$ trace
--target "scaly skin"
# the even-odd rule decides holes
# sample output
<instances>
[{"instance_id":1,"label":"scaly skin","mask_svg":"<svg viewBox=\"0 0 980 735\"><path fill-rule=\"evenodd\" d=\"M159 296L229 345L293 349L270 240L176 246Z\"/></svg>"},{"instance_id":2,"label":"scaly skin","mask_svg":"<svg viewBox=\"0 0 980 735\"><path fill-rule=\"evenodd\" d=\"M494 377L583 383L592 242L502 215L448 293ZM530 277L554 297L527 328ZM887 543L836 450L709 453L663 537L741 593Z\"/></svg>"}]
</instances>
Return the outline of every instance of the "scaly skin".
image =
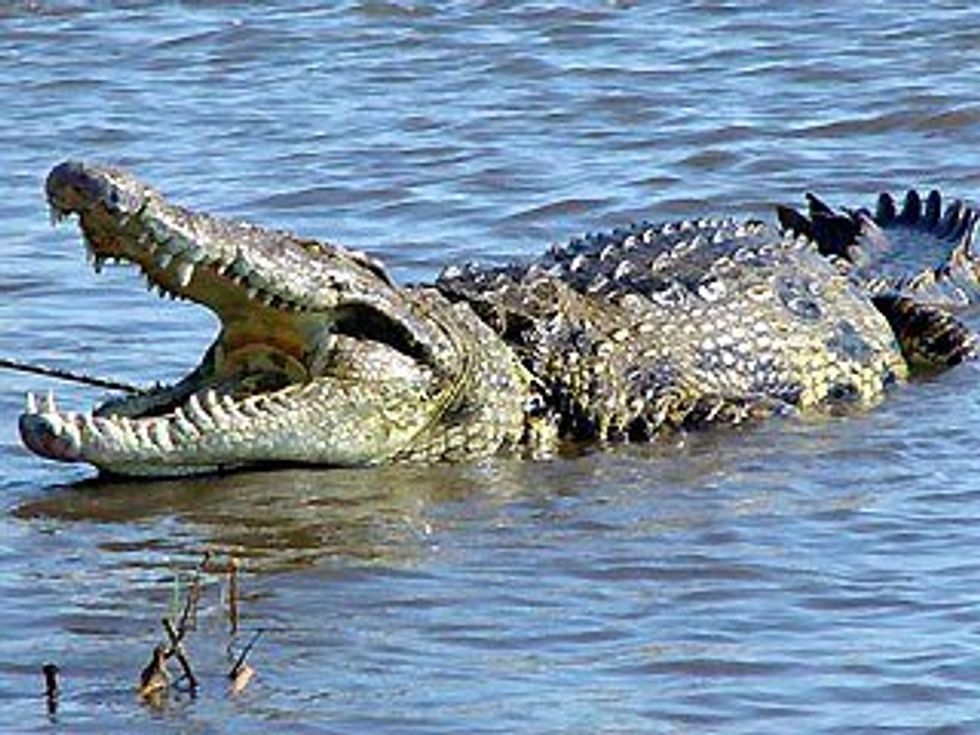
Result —
<instances>
[{"instance_id":1,"label":"scaly skin","mask_svg":"<svg viewBox=\"0 0 980 735\"><path fill-rule=\"evenodd\" d=\"M788 207L776 208L782 228L807 236L853 280L861 284L862 290L872 295L890 294L912 298L918 303L936 305L954 309L971 305L980 299L980 266L975 248L980 224L980 211L958 199L945 206L940 192L933 190L924 199L916 190L908 190L900 210L891 194L881 193L874 214L865 209L835 211L812 193L807 195L807 215Z\"/></svg>"},{"instance_id":2,"label":"scaly skin","mask_svg":"<svg viewBox=\"0 0 980 735\"><path fill-rule=\"evenodd\" d=\"M48 199L56 215L76 214L97 268L106 257L133 262L162 291L203 304L218 315L223 328L197 369L175 386L105 403L91 415L60 412L51 397L40 403L30 395L19 425L24 443L37 454L59 460L87 462L109 472L140 475L178 475L267 462L363 465L402 460L439 460L493 453L521 441L524 434L524 405L530 395L530 377L515 358L465 306L452 305L433 290L395 288L379 264L356 252L190 211L168 204L159 194L120 170L67 162L53 169L47 181Z\"/></svg>"},{"instance_id":3,"label":"scaly skin","mask_svg":"<svg viewBox=\"0 0 980 735\"><path fill-rule=\"evenodd\" d=\"M159 291L205 305L219 317L222 329L197 368L175 385L104 403L91 414L74 414L30 396L19 426L25 444L39 455L63 461L86 462L110 473L165 476L268 463L303 463L341 466L470 459L508 451L550 452L566 440L647 440L675 430L793 412L872 404L909 372L896 333L906 349L933 321L931 312L906 319L900 307L877 310L856 280L818 253L814 244L754 222L707 221L636 227L571 243L528 265L491 269L447 269L434 286L396 286L380 264L364 255L333 245L182 209L119 169L70 162L57 166L48 177L47 196L56 216L76 215L97 268L106 257L133 263Z\"/></svg>"},{"instance_id":4,"label":"scaly skin","mask_svg":"<svg viewBox=\"0 0 980 735\"><path fill-rule=\"evenodd\" d=\"M778 207L777 214L782 227L813 240L820 252L831 260L838 270L870 296L878 309L885 315L900 341L906 360L917 369L928 371L947 368L975 355L975 336L952 315L980 301L980 262L976 251L980 211L958 199L944 207L941 194L934 189L924 199L916 190L908 190L900 210L890 194L880 194L874 215L866 209L836 211L812 194L807 194L808 210L806 215L788 207Z\"/></svg>"},{"instance_id":5,"label":"scaly skin","mask_svg":"<svg viewBox=\"0 0 980 735\"><path fill-rule=\"evenodd\" d=\"M897 341L881 314L807 242L782 236L759 222L704 221L640 227L573 243L529 265L444 272L437 285L452 298L464 300L509 343L544 387L545 402L554 409L560 435L584 439L648 439L665 430L734 422L778 412L818 409L852 403L869 405L879 400L887 387L908 374Z\"/></svg>"}]
</instances>

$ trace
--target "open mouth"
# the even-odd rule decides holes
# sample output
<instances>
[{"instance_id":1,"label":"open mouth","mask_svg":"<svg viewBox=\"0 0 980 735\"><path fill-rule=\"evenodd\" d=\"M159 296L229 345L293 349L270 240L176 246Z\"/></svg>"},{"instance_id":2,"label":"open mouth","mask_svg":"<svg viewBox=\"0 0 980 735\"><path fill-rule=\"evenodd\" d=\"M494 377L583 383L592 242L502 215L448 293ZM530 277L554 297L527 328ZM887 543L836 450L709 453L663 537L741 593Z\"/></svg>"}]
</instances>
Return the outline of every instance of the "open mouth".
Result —
<instances>
[{"instance_id":1,"label":"open mouth","mask_svg":"<svg viewBox=\"0 0 980 735\"><path fill-rule=\"evenodd\" d=\"M153 474L212 471L242 460L289 457L282 439L316 396L322 401L323 378L342 379L374 351L385 350L387 364L402 364L405 372L432 359L410 325L392 316L377 296L379 283L391 285L380 265L361 254L242 223L195 214L166 203L160 195L121 171L68 162L53 169L46 184L53 221L76 214L90 261L97 273L107 261L125 262L142 273L149 289L162 297L191 300L212 310L221 320L221 331L196 369L176 383L109 400L84 413L61 410L52 394L40 399L29 393L19 427L26 446L42 456L63 461L88 461L100 467L138 474L141 465L153 464ZM321 268L309 267L319 257Z\"/></svg>"}]
</instances>

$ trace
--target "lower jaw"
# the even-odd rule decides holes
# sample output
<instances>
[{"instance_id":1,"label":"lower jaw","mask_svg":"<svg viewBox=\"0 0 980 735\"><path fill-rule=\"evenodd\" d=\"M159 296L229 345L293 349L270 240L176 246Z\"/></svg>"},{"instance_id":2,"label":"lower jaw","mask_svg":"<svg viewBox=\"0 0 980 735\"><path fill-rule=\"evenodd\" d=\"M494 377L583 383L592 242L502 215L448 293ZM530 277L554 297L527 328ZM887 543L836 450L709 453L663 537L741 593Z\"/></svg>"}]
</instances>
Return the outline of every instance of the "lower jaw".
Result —
<instances>
[{"instance_id":1,"label":"lower jaw","mask_svg":"<svg viewBox=\"0 0 980 735\"><path fill-rule=\"evenodd\" d=\"M71 412L47 412L43 411L23 413L19 419L19 431L24 445L34 453L45 458L66 463L87 463L104 472L116 474L146 476L178 476L211 472L242 464L242 460L223 462L218 458L200 463L194 460L192 447L188 446L181 447L174 434L165 428L167 447L161 444L159 437L155 440L151 438L152 430L140 419L110 419L87 416L83 418ZM205 432L196 434L198 441L207 436ZM158 423L165 424L167 420L161 419Z\"/></svg>"},{"instance_id":2,"label":"lower jaw","mask_svg":"<svg viewBox=\"0 0 980 735\"><path fill-rule=\"evenodd\" d=\"M48 421L43 416L23 415L20 419L20 431L23 442L32 452L49 459L69 463L87 463L97 468L100 472L110 475L165 478L214 473L241 467L242 463L227 463L195 464L176 461L168 461L164 458L113 456L111 451L101 456L96 452L89 451L64 433L53 431Z\"/></svg>"}]
</instances>

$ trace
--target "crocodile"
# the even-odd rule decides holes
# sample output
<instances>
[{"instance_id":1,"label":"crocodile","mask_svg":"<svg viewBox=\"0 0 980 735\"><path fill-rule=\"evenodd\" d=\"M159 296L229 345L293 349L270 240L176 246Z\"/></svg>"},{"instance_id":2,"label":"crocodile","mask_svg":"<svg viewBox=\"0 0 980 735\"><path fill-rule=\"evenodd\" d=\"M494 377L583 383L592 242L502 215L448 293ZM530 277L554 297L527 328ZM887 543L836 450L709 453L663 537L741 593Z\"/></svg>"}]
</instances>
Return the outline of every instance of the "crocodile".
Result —
<instances>
[{"instance_id":1,"label":"crocodile","mask_svg":"<svg viewBox=\"0 0 980 735\"><path fill-rule=\"evenodd\" d=\"M781 207L781 225L721 218L642 224L572 240L533 260L496 267L449 267L432 283L398 285L379 261L360 251L178 206L122 168L70 161L52 168L45 185L54 219L76 216L95 270L110 258L135 266L159 294L196 302L218 315L220 330L196 368L176 383L106 400L88 412L59 409L54 396L29 395L18 425L25 446L47 459L88 463L109 474L171 476L274 464L311 464L337 467L470 460L506 453L543 457L584 442L650 441L682 431L804 412L834 411L873 405L914 370L943 368L973 356L973 337L948 305L919 300L912 285L871 286L865 269L899 262L879 245L889 239L920 241L948 255L964 252L977 213L958 204L956 228L935 220L931 198L928 218L834 210L813 197L808 213Z\"/></svg>"}]
</instances>

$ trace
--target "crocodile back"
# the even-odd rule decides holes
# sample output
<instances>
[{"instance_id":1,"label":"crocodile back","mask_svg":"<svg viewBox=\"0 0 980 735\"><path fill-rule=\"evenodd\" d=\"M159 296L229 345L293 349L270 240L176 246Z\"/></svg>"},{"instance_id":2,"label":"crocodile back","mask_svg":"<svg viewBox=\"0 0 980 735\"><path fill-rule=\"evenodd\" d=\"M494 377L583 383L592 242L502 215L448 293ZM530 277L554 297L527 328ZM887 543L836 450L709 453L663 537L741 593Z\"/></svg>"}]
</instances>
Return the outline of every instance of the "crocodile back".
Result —
<instances>
[{"instance_id":1,"label":"crocodile back","mask_svg":"<svg viewBox=\"0 0 980 735\"><path fill-rule=\"evenodd\" d=\"M666 430L712 423L735 423L758 415L876 401L888 385L905 376L905 364L887 322L865 297L807 241L786 237L756 221L705 220L640 226L575 240L532 262L493 268L446 269L436 285L448 298L466 302L514 349L538 382L544 405L555 413L562 435L575 438L647 439Z\"/></svg>"}]
</instances>

